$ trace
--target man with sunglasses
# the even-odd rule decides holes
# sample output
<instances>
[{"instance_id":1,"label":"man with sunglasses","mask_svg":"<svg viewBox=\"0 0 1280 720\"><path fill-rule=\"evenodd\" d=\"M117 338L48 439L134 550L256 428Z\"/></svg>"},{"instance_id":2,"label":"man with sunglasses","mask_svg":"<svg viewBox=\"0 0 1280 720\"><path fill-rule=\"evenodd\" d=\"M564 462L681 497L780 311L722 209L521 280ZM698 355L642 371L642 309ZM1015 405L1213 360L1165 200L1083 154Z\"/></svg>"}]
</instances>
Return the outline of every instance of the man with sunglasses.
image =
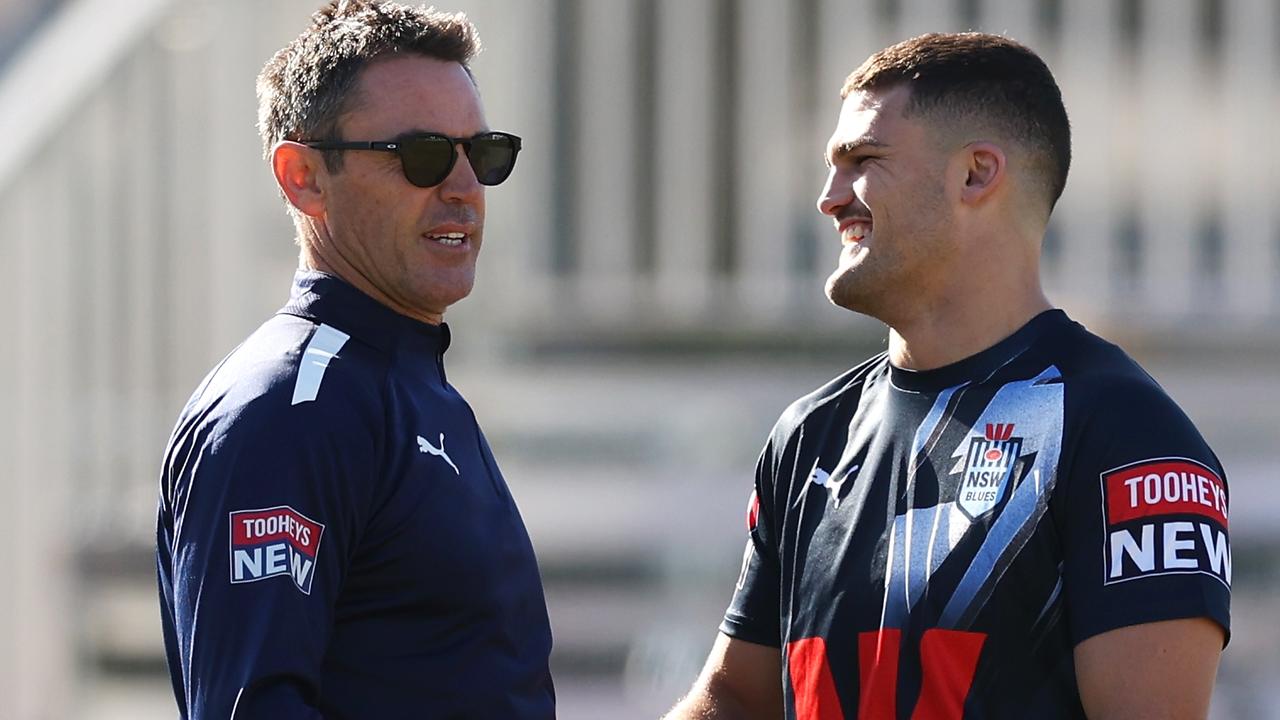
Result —
<instances>
[{"instance_id":1,"label":"man with sunglasses","mask_svg":"<svg viewBox=\"0 0 1280 720\"><path fill-rule=\"evenodd\" d=\"M1066 183L1071 152L1069 124L1059 88L1044 62L1026 47L1001 36L965 33L922 35L877 52L845 80L839 117L824 154L829 173L816 203L838 235L838 260L825 288L833 304L877 318L889 326L888 349L797 401L779 419L759 460L747 512L745 553L736 589L702 675L668 719L918 720L1076 720L1205 719L1219 658L1228 633L1231 569L1227 525L1228 496L1222 465L1185 414L1131 358L1051 306L1040 286L1038 259L1050 214Z\"/></svg>"},{"instance_id":2,"label":"man with sunglasses","mask_svg":"<svg viewBox=\"0 0 1280 720\"><path fill-rule=\"evenodd\" d=\"M165 453L157 533L157 557L165 642L174 691L183 718L553 718L555 697L548 667L551 636L536 560L523 522L469 405L446 380L442 358L451 337L443 313L470 293L483 234L485 190L510 176L521 139L488 128L468 63L479 47L475 29L464 16L386 3L335 0L316 14L311 27L269 60L258 80L260 127L270 165L296 226L301 258L289 301L207 376L183 411Z\"/></svg>"}]
</instances>

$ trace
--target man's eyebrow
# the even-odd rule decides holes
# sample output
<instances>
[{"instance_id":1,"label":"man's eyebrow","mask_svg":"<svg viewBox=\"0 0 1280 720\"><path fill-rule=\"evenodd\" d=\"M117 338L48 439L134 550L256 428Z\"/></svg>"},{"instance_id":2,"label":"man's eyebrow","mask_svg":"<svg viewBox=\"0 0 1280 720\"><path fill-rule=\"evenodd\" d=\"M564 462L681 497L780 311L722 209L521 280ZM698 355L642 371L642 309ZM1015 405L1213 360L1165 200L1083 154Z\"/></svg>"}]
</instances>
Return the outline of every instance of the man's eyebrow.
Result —
<instances>
[{"instance_id":1,"label":"man's eyebrow","mask_svg":"<svg viewBox=\"0 0 1280 720\"><path fill-rule=\"evenodd\" d=\"M855 139L839 143L828 148L825 159L830 163L869 148L886 148L888 144L877 139L873 136L866 135Z\"/></svg>"}]
</instances>

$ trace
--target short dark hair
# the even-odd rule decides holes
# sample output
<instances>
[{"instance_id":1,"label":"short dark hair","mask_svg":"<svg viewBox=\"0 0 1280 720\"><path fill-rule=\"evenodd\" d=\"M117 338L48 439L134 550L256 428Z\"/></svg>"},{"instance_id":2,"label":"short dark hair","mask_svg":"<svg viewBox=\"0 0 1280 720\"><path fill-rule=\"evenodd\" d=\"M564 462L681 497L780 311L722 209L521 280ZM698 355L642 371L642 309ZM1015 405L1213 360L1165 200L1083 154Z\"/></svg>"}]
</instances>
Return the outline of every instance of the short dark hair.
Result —
<instances>
[{"instance_id":1,"label":"short dark hair","mask_svg":"<svg viewBox=\"0 0 1280 720\"><path fill-rule=\"evenodd\" d=\"M312 16L312 25L268 61L257 78L258 126L266 156L279 140L339 140L339 118L347 112L361 71L369 64L388 55L415 54L449 62L457 62L471 75L469 61L480 51L479 33L463 13L447 13L431 8L362 0L331 0ZM325 164L332 172L341 169L341 152L325 152Z\"/></svg>"},{"instance_id":2,"label":"short dark hair","mask_svg":"<svg viewBox=\"0 0 1280 720\"><path fill-rule=\"evenodd\" d=\"M1051 210L1065 187L1071 156L1070 125L1059 88L1044 61L1026 46L1000 35L971 32L946 34L930 33L907 40L875 53L847 78L840 94L843 99L855 91L881 91L898 85L911 88L905 113L929 115L950 119L971 118L1022 144L1035 155L1041 167Z\"/></svg>"}]
</instances>

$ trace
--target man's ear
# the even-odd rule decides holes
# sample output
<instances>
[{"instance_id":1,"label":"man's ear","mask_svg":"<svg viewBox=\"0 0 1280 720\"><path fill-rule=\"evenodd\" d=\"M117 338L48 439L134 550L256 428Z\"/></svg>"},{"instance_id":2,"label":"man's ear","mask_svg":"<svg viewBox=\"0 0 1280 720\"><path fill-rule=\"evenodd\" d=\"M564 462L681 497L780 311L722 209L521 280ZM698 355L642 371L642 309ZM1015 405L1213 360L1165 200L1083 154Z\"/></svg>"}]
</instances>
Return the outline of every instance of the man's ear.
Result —
<instances>
[{"instance_id":1,"label":"man's ear","mask_svg":"<svg viewBox=\"0 0 1280 720\"><path fill-rule=\"evenodd\" d=\"M320 152L293 141L280 141L271 149L271 166L278 185L289 203L305 216L316 217L323 215L326 209L321 177L326 171L323 165L323 158Z\"/></svg>"},{"instance_id":2,"label":"man's ear","mask_svg":"<svg viewBox=\"0 0 1280 720\"><path fill-rule=\"evenodd\" d=\"M994 143L983 141L969 143L965 148L966 173L961 191L961 201L967 204L977 205L986 201L1004 181L1007 174L1007 158L1004 150Z\"/></svg>"}]
</instances>

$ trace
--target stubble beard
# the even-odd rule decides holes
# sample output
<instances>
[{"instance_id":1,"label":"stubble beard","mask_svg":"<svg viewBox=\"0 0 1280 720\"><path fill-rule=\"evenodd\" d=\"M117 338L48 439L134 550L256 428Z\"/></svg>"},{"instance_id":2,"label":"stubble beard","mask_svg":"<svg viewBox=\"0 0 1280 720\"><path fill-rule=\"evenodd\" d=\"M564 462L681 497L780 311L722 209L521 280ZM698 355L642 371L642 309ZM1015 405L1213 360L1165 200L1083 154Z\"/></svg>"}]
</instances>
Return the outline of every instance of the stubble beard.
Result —
<instances>
[{"instance_id":1,"label":"stubble beard","mask_svg":"<svg viewBox=\"0 0 1280 720\"><path fill-rule=\"evenodd\" d=\"M910 219L904 223L892 223L890 218L883 218L878 226L873 227L867 250L860 258L845 263L842 250L841 262L825 283L825 291L829 300L836 306L877 319L890 325L912 306L928 283L929 266L945 260L951 248L944 229L952 223L944 199L944 190L940 177L912 196Z\"/></svg>"},{"instance_id":2,"label":"stubble beard","mask_svg":"<svg viewBox=\"0 0 1280 720\"><path fill-rule=\"evenodd\" d=\"M828 278L825 285L825 293L831 303L837 306L854 312L867 314L866 283L858 276L868 274L865 267L856 266L838 268Z\"/></svg>"},{"instance_id":3,"label":"stubble beard","mask_svg":"<svg viewBox=\"0 0 1280 720\"><path fill-rule=\"evenodd\" d=\"M948 254L947 244L926 226L911 229L891 240L886 229L877 243L874 237L868 252L855 263L841 264L828 278L825 287L827 298L836 306L877 319L891 325L913 306L929 284L929 266L940 261ZM895 247L894 242L911 242L909 248Z\"/></svg>"}]
</instances>

